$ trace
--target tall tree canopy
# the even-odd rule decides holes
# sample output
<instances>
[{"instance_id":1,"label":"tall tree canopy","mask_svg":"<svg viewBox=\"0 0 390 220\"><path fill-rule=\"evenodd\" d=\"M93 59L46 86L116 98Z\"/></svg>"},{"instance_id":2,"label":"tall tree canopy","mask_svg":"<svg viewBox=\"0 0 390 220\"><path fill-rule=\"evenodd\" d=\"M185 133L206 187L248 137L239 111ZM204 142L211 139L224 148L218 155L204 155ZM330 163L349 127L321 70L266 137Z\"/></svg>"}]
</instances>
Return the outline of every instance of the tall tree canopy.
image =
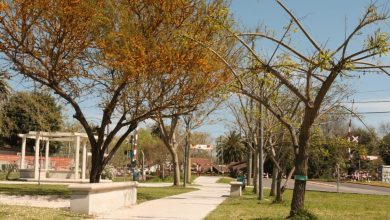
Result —
<instances>
[{"instance_id":1,"label":"tall tree canopy","mask_svg":"<svg viewBox=\"0 0 390 220\"><path fill-rule=\"evenodd\" d=\"M217 145L217 155L219 159L225 163L235 162L239 162L244 160L246 155L246 148L244 144L240 134L235 132L236 131L232 131L224 137L222 139Z\"/></svg>"},{"instance_id":2,"label":"tall tree canopy","mask_svg":"<svg viewBox=\"0 0 390 220\"><path fill-rule=\"evenodd\" d=\"M226 8L222 1L182 0L165 1L161 0L120 1L114 0L103 1L97 0L76 1L38 0L21 0L19 1L2 1L0 5L0 54L10 64L9 69L13 73L22 75L49 88L68 103L74 109L74 118L80 122L88 136L92 149L92 163L90 182L99 182L101 172L128 135L136 128L138 123L167 108L186 108L193 103L201 102L203 97L193 96L193 91L206 91L205 86L212 86L224 77L224 67L202 47L184 38L184 35L195 36L203 42L217 47L218 52L225 54L232 46L218 37L219 27L209 23L207 14L220 14L222 18L226 18ZM81 104L86 100L102 110L96 134L92 123ZM111 143L114 143L107 157L103 156Z\"/></svg>"},{"instance_id":3,"label":"tall tree canopy","mask_svg":"<svg viewBox=\"0 0 390 220\"><path fill-rule=\"evenodd\" d=\"M34 92L16 92L9 97L2 107L0 121L0 134L4 137L8 137L9 144L15 145L17 140L17 134L23 133L27 133L30 131L57 131L61 129L63 124L62 113L62 107L56 103L55 99L50 95L46 93Z\"/></svg>"}]
</instances>

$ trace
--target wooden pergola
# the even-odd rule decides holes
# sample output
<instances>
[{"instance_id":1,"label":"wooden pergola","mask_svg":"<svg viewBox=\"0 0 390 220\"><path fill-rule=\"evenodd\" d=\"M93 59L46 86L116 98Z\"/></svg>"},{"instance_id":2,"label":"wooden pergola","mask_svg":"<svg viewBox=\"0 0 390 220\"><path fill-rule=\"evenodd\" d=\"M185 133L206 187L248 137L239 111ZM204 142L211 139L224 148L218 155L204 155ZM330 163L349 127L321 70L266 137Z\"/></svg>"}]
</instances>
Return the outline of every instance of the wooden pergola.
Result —
<instances>
[{"instance_id":1,"label":"wooden pergola","mask_svg":"<svg viewBox=\"0 0 390 220\"><path fill-rule=\"evenodd\" d=\"M18 135L22 140L21 158L20 165L20 170L27 170L25 160L26 149L26 145L27 139L34 139L35 143L34 168L34 175L33 177L36 181L39 177L39 162L40 142L43 141L45 142L45 161L44 174L46 174L49 172L49 155L50 141L63 142L69 142L73 144L75 151L75 164L74 175L73 179L80 180L79 170L80 160L79 162L80 154L79 156L80 147L82 147L82 155L81 178L82 180L86 178L87 147L88 139L87 135L85 133L69 132L47 132L35 131L31 131L26 134L20 134ZM47 176L45 175L42 177L44 178Z\"/></svg>"}]
</instances>

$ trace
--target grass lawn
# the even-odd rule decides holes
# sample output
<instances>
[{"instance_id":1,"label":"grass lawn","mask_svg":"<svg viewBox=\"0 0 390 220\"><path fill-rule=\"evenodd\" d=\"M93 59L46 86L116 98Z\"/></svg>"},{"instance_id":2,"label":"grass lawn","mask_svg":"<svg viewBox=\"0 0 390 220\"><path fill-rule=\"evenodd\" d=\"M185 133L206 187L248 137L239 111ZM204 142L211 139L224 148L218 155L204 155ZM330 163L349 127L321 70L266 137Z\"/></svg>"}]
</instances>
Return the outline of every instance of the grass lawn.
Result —
<instances>
[{"instance_id":1,"label":"grass lawn","mask_svg":"<svg viewBox=\"0 0 390 220\"><path fill-rule=\"evenodd\" d=\"M42 185L34 184L0 184L0 192L1 194L14 195L55 195L61 197L68 198L70 197L70 193L66 185L56 185L40 184Z\"/></svg>"},{"instance_id":2,"label":"grass lawn","mask_svg":"<svg viewBox=\"0 0 390 220\"><path fill-rule=\"evenodd\" d=\"M91 217L89 216L70 212L66 210L49 208L39 208L22 206L8 205L0 205L0 219L81 219ZM43 184L39 186L34 184L0 184L0 194L13 195L55 195L60 197L69 198L70 194L66 185L45 185ZM138 203L161 198L169 196L197 190L194 188L172 187L158 187L154 188L138 188Z\"/></svg>"},{"instance_id":3,"label":"grass lawn","mask_svg":"<svg viewBox=\"0 0 390 220\"><path fill-rule=\"evenodd\" d=\"M236 180L236 179L229 177L220 177L222 178L218 179L217 183L229 184L231 182Z\"/></svg>"},{"instance_id":4,"label":"grass lawn","mask_svg":"<svg viewBox=\"0 0 390 220\"><path fill-rule=\"evenodd\" d=\"M384 219L382 220L389 219L390 213L390 196L359 195L357 194L342 194L322 192L311 192L309 191L306 193L305 206L308 211L314 214L320 219ZM252 194L251 190L247 190L241 198L229 198L224 202L205 219L208 220L217 220L221 219L225 220L232 219L236 220L241 219L285 219L289 214L292 191L290 190L286 191L284 195L285 199L284 203L276 204L271 203L273 198L266 197L264 202L258 202L255 195ZM265 195L268 195L269 190L265 190Z\"/></svg>"},{"instance_id":5,"label":"grass lawn","mask_svg":"<svg viewBox=\"0 0 390 220\"><path fill-rule=\"evenodd\" d=\"M0 205L0 219L8 219L12 220L19 219L29 219L33 220L50 219L56 220L69 219L73 220L74 219L83 219L90 218L90 216L76 213L70 212L66 210L50 208L44 208L32 207L20 206Z\"/></svg>"},{"instance_id":6,"label":"grass lawn","mask_svg":"<svg viewBox=\"0 0 390 220\"><path fill-rule=\"evenodd\" d=\"M0 194L13 195L53 195L65 198L70 198L70 193L66 185L51 185L41 184L40 186L35 184L0 184ZM144 188L140 187L138 190L138 201L143 202L177 194L193 191L198 189L193 188L173 187L156 187Z\"/></svg>"},{"instance_id":7,"label":"grass lawn","mask_svg":"<svg viewBox=\"0 0 390 220\"><path fill-rule=\"evenodd\" d=\"M12 172L9 177L11 180L15 180L19 178L19 172ZM0 181L5 181L6 179L6 174L8 173L4 172L0 172Z\"/></svg>"},{"instance_id":8,"label":"grass lawn","mask_svg":"<svg viewBox=\"0 0 390 220\"><path fill-rule=\"evenodd\" d=\"M173 183L173 176L167 176L163 179L162 179L159 177L154 177L149 179L144 182L148 183L155 183L160 182L169 183ZM191 182L193 182L197 177L196 175L191 175ZM182 183L184 179L182 176L180 179L181 183Z\"/></svg>"},{"instance_id":9,"label":"grass lawn","mask_svg":"<svg viewBox=\"0 0 390 220\"><path fill-rule=\"evenodd\" d=\"M155 176L157 177L153 177L146 180L145 183L173 183L173 178L172 176L168 176L163 179L160 179L162 178ZM117 182L132 181L132 177L127 176L125 177L115 177L113 180L113 182ZM193 182L197 177L198 176L192 175L191 178L191 182ZM181 183L183 182L183 178L181 178ZM142 182L144 181L140 181L138 182Z\"/></svg>"}]
</instances>

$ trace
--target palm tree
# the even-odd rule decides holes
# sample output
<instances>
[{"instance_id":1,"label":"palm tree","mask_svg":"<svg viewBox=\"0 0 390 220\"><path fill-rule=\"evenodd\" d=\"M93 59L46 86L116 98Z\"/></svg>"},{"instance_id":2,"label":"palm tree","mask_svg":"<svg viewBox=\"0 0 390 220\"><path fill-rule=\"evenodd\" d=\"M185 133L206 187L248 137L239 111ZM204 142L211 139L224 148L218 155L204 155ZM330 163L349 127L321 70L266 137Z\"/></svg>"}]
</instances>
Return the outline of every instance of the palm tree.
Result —
<instances>
[{"instance_id":1,"label":"palm tree","mask_svg":"<svg viewBox=\"0 0 390 220\"><path fill-rule=\"evenodd\" d=\"M246 152L246 149L241 137L242 136L234 131L230 131L228 135L227 136L222 138L221 143L220 141L217 145L217 155L220 160L223 160L223 164L224 163L236 162L244 160Z\"/></svg>"}]
</instances>

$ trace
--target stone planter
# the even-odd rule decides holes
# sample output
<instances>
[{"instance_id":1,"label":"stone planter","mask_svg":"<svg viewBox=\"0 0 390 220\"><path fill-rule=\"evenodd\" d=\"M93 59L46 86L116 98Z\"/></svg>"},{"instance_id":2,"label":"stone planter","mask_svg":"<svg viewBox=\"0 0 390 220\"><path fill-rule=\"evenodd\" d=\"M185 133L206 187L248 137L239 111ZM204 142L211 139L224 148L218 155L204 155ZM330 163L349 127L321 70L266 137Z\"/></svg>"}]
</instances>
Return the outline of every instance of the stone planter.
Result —
<instances>
[{"instance_id":1,"label":"stone planter","mask_svg":"<svg viewBox=\"0 0 390 220\"><path fill-rule=\"evenodd\" d=\"M71 192L70 208L72 212L73 211L86 214L97 214L106 212L114 210L123 207L130 206L136 204L137 196L137 182L124 182L122 183L107 183L73 184L68 187Z\"/></svg>"},{"instance_id":2,"label":"stone planter","mask_svg":"<svg viewBox=\"0 0 390 220\"><path fill-rule=\"evenodd\" d=\"M230 182L231 187L230 190L230 197L240 197L242 194L242 182Z\"/></svg>"}]
</instances>

